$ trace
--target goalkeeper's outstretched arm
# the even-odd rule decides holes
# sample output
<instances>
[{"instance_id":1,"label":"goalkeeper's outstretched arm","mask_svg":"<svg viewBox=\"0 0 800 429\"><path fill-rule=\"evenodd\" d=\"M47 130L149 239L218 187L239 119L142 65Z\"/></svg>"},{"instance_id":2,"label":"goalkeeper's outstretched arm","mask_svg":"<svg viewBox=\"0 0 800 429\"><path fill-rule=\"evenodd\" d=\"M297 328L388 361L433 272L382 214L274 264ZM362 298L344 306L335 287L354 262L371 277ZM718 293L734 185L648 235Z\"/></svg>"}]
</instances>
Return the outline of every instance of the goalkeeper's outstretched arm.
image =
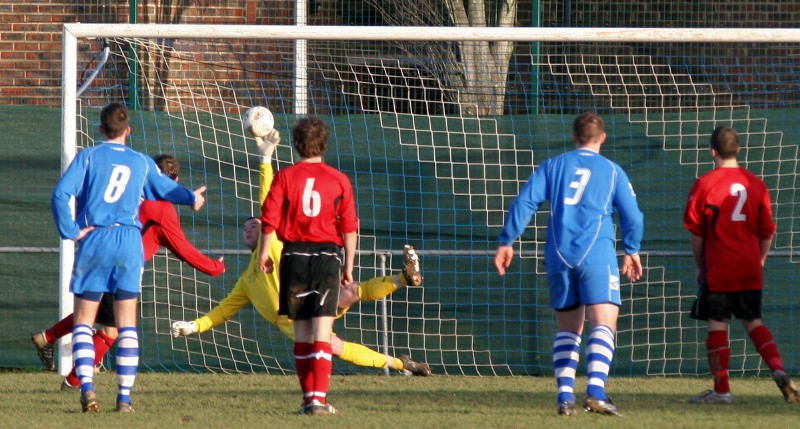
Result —
<instances>
[{"instance_id":1,"label":"goalkeeper's outstretched arm","mask_svg":"<svg viewBox=\"0 0 800 429\"><path fill-rule=\"evenodd\" d=\"M225 299L216 306L209 312L193 321L176 321L172 323L172 335L175 337L193 335L191 334L202 333L222 324L228 320L251 301L238 285L227 295Z\"/></svg>"}]
</instances>

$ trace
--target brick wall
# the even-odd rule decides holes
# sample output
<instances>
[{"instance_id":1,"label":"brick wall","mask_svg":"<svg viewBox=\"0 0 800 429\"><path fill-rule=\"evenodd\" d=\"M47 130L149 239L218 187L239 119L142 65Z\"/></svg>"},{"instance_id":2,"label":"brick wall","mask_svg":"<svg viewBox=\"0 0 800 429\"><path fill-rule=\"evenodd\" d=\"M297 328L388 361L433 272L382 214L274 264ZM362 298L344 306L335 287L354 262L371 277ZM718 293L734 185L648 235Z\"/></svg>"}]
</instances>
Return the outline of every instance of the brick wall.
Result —
<instances>
[{"instance_id":1,"label":"brick wall","mask_svg":"<svg viewBox=\"0 0 800 429\"><path fill-rule=\"evenodd\" d=\"M74 16L66 2L43 2L5 1L0 6L0 103L13 104L57 105L60 95L61 35L61 23L74 20Z\"/></svg>"},{"instance_id":2,"label":"brick wall","mask_svg":"<svg viewBox=\"0 0 800 429\"><path fill-rule=\"evenodd\" d=\"M128 22L129 13L128 0L105 0L101 6L98 1L14 0L4 0L0 5L0 104L17 104L59 106L61 102L61 76L62 24L73 22L98 23L102 22L117 23ZM138 22L146 23L254 24L258 23L289 24L293 21L292 1L242 0L229 1L207 0L192 1L190 8L163 7L174 2L138 0L140 12Z\"/></svg>"},{"instance_id":3,"label":"brick wall","mask_svg":"<svg viewBox=\"0 0 800 429\"><path fill-rule=\"evenodd\" d=\"M25 0L4 0L0 5L0 104L60 105L62 24L66 22L128 22L128 0L87 1ZM800 6L794 2L755 0L733 2L726 0L667 1L647 0L573 0L568 14L564 12L562 0L519 0L518 26L529 26L533 18L531 13L535 1L541 5L543 27L557 27L567 24L578 27L596 26L647 27L764 27L786 28L800 26ZM186 8L167 7L175 2L139 0L139 23L273 24L292 24L294 0L195 0ZM311 0L312 6L319 7L310 24L336 24L342 21L337 13L345 1L351 1L350 8L362 6L364 0Z\"/></svg>"}]
</instances>

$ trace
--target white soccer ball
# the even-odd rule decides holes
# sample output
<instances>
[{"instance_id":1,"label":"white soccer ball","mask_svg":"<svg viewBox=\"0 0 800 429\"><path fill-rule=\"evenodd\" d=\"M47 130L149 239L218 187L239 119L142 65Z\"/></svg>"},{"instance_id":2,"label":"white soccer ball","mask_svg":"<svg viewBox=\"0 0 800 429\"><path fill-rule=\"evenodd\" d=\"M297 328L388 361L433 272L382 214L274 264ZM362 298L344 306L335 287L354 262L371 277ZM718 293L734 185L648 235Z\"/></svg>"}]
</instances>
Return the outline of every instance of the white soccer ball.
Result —
<instances>
[{"instance_id":1,"label":"white soccer ball","mask_svg":"<svg viewBox=\"0 0 800 429\"><path fill-rule=\"evenodd\" d=\"M247 110L243 118L243 124L245 129L255 137L264 137L274 128L274 117L272 113L268 108L261 106L255 106Z\"/></svg>"}]
</instances>

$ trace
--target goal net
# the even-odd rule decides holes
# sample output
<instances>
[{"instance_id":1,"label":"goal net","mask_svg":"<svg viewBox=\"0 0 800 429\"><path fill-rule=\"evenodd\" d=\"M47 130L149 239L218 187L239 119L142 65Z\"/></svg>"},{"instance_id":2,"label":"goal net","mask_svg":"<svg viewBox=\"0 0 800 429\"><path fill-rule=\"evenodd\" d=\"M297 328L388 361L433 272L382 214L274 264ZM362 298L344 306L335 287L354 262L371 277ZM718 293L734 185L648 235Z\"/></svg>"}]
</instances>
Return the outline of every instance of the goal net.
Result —
<instances>
[{"instance_id":1,"label":"goal net","mask_svg":"<svg viewBox=\"0 0 800 429\"><path fill-rule=\"evenodd\" d=\"M421 255L424 287L402 289L382 301L361 302L335 324L339 336L394 355L407 354L430 365L435 374L498 375L550 375L554 323L542 261L547 211L540 211L518 244L511 271L501 278L494 269L493 257L505 210L539 162L572 148L571 123L578 114L591 109L604 116L609 137L603 151L629 173L645 215L644 278L634 284L625 283L613 373L617 375L694 375L706 373L705 327L687 316L696 292L694 264L682 218L686 195L696 177L712 168L707 139L717 125L731 125L741 134L744 148L739 160L769 184L778 231L765 271L764 319L773 332L790 372L800 371L800 345L792 334L800 309L800 294L794 288L798 218L796 199L800 93L798 87L800 40L796 32L741 30L391 28L342 27L99 25L67 24L64 33L64 158L97 142L98 109L111 101L125 101L133 113L132 147L151 155L170 152L182 162L181 183L188 187L208 185L207 204L200 212L179 209L187 237L206 254L225 257L227 272L212 279L162 251L146 266L141 305L142 366L154 370L286 373L294 370L291 342L249 306L208 333L175 339L170 336L170 321L194 319L208 311L228 294L251 258L240 234L245 219L258 213L258 154L240 119L248 106L270 107L283 138L273 163L277 170L296 161L288 131L297 117L309 114L322 117L333 132L325 161L347 173L354 185L361 224L356 278L362 280L400 270L404 243L413 244ZM736 324L731 333L731 374L756 375L767 368ZM62 271L62 292L69 277L69 246L64 244ZM336 361L336 371L346 373L369 371ZM62 311L70 310L66 292Z\"/></svg>"}]
</instances>

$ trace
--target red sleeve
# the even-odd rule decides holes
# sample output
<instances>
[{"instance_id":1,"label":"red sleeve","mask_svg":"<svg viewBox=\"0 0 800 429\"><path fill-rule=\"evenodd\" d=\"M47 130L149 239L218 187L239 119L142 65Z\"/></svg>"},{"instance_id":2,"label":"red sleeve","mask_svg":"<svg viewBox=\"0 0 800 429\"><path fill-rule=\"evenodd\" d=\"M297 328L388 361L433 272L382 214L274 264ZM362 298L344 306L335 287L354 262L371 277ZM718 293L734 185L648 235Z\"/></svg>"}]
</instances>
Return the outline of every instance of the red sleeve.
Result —
<instances>
[{"instance_id":1,"label":"red sleeve","mask_svg":"<svg viewBox=\"0 0 800 429\"><path fill-rule=\"evenodd\" d=\"M358 231L359 226L352 184L347 176L342 173L341 175L342 179L343 197L339 207L340 211L339 216L339 231L342 233L349 233Z\"/></svg>"},{"instance_id":2,"label":"red sleeve","mask_svg":"<svg viewBox=\"0 0 800 429\"><path fill-rule=\"evenodd\" d=\"M144 200L140 206L139 217L143 227L141 232L142 236L144 256L145 261L150 261L161 246L158 240L158 228L153 228L154 225L157 225L157 220L161 219L162 215L162 202L150 200Z\"/></svg>"},{"instance_id":3,"label":"red sleeve","mask_svg":"<svg viewBox=\"0 0 800 429\"><path fill-rule=\"evenodd\" d=\"M689 194L684 215L684 228L693 234L699 236L704 236L704 229L705 225L703 212L704 208L700 206L703 202L701 196L699 195L701 191L700 180L698 180L692 187Z\"/></svg>"},{"instance_id":4,"label":"red sleeve","mask_svg":"<svg viewBox=\"0 0 800 429\"><path fill-rule=\"evenodd\" d=\"M284 190L283 185L285 174L280 170L274 177L268 193L261 207L261 230L262 234L268 234L276 231L280 224L281 216L280 204L283 199Z\"/></svg>"},{"instance_id":5,"label":"red sleeve","mask_svg":"<svg viewBox=\"0 0 800 429\"><path fill-rule=\"evenodd\" d=\"M772 206L769 191L764 184L763 196L761 204L759 208L760 213L759 214L758 237L762 240L768 239L773 236L776 230L776 226L773 220Z\"/></svg>"},{"instance_id":6,"label":"red sleeve","mask_svg":"<svg viewBox=\"0 0 800 429\"><path fill-rule=\"evenodd\" d=\"M212 276L218 276L224 273L225 267L221 261L209 258L198 250L194 246L186 237L181 227L177 211L173 205L169 203L164 203L162 207L162 216L157 223L152 225L151 229L156 228L156 239L159 244L167 248L179 259L187 263L198 270Z\"/></svg>"}]
</instances>

